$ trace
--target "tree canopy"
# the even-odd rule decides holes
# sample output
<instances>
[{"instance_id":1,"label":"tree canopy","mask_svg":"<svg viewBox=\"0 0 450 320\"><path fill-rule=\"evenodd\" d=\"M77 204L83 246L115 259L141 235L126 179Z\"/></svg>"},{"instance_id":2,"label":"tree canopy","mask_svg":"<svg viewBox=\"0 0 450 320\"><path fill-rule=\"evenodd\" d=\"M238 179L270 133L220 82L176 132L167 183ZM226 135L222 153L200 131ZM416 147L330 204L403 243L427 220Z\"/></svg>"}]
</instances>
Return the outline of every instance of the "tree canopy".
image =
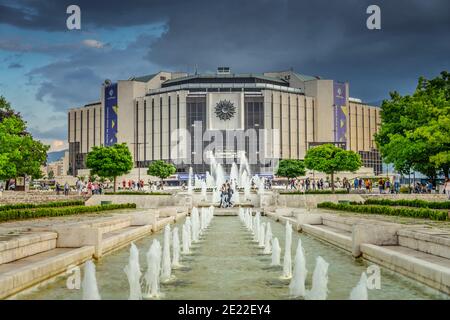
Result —
<instances>
[{"instance_id":1,"label":"tree canopy","mask_svg":"<svg viewBox=\"0 0 450 320\"><path fill-rule=\"evenodd\" d=\"M112 146L96 146L87 154L86 165L91 171L91 175L97 175L100 177L108 178L113 177L114 181L114 191L116 191L116 177L128 173L133 167L133 162L131 154L126 144L122 143L123 144L116 144Z\"/></svg>"},{"instance_id":2,"label":"tree canopy","mask_svg":"<svg viewBox=\"0 0 450 320\"><path fill-rule=\"evenodd\" d=\"M148 168L147 173L150 175L164 179L168 177L176 172L176 167L172 164L166 162L162 160L158 160L151 163Z\"/></svg>"},{"instance_id":3,"label":"tree canopy","mask_svg":"<svg viewBox=\"0 0 450 320\"><path fill-rule=\"evenodd\" d=\"M359 154L349 150L345 150L332 144L323 144L309 149L305 157L305 164L308 169L326 173L331 175L331 186L334 193L334 173L342 171L348 171L353 172L357 170L363 165Z\"/></svg>"},{"instance_id":4,"label":"tree canopy","mask_svg":"<svg viewBox=\"0 0 450 320\"><path fill-rule=\"evenodd\" d=\"M383 101L381 112L381 127L375 137L378 147L385 162L393 164L395 169L401 173L406 174L413 170L419 171L434 180L441 172L448 178L450 165L450 73L443 71L441 75L431 80L420 77L414 94L402 96L397 92L390 93L390 99Z\"/></svg>"},{"instance_id":5,"label":"tree canopy","mask_svg":"<svg viewBox=\"0 0 450 320\"><path fill-rule=\"evenodd\" d=\"M13 110L9 102L2 96L0 96L0 179L7 179L14 178L18 176L30 176L34 178L39 178L43 175L40 170L41 165L45 165L47 157L47 151L49 146L43 144L39 141L33 139L32 135L26 131L26 122L22 119L21 115Z\"/></svg>"},{"instance_id":6,"label":"tree canopy","mask_svg":"<svg viewBox=\"0 0 450 320\"><path fill-rule=\"evenodd\" d=\"M284 177L291 179L295 178L299 176L303 176L305 173L305 166L303 161L295 159L284 159L279 162L279 164L276 173L277 176Z\"/></svg>"}]
</instances>

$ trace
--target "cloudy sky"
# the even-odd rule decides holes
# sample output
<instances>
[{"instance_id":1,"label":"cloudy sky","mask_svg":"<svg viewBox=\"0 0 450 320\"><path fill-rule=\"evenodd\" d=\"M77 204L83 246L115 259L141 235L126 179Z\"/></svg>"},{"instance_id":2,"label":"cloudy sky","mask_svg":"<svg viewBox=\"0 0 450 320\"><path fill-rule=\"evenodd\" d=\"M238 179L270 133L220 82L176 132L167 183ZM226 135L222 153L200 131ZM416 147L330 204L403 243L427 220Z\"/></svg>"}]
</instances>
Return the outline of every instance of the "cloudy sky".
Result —
<instances>
[{"instance_id":1,"label":"cloudy sky","mask_svg":"<svg viewBox=\"0 0 450 320\"><path fill-rule=\"evenodd\" d=\"M312 1L294 0L181 0L176 1L128 0L95 1L91 0L0 0L0 91L26 119L34 136L52 145L52 151L66 147L66 109L99 100L101 82L106 78L117 80L152 73L160 70L194 72L196 65L200 72L213 72L218 65L230 66L234 72L262 72L292 68L301 73L350 82L350 95L371 102L383 100L392 89L406 94L414 90L418 76L435 77L441 70L450 70L450 0L370 0ZM367 30L366 25L366 8L375 3L381 8L382 30ZM68 30L66 26L66 7L76 3L81 9L81 30Z\"/></svg>"}]
</instances>

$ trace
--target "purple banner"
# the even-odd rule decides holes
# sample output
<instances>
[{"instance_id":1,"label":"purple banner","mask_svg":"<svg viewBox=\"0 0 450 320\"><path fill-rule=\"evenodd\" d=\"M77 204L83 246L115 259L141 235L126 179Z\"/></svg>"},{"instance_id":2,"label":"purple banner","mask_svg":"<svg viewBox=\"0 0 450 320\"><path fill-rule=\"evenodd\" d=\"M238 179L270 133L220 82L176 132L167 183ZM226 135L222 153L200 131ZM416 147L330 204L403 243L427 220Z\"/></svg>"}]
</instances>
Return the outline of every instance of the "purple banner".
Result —
<instances>
[{"instance_id":1,"label":"purple banner","mask_svg":"<svg viewBox=\"0 0 450 320\"><path fill-rule=\"evenodd\" d=\"M104 142L105 146L110 146L117 143L117 133L118 117L117 113L118 109L118 96L117 83L105 87L104 96L105 118L105 127Z\"/></svg>"},{"instance_id":2,"label":"purple banner","mask_svg":"<svg viewBox=\"0 0 450 320\"><path fill-rule=\"evenodd\" d=\"M334 96L334 122L335 142L347 142L347 108L346 101L347 103L346 94L346 84L344 83L334 82L334 88L333 92Z\"/></svg>"}]
</instances>

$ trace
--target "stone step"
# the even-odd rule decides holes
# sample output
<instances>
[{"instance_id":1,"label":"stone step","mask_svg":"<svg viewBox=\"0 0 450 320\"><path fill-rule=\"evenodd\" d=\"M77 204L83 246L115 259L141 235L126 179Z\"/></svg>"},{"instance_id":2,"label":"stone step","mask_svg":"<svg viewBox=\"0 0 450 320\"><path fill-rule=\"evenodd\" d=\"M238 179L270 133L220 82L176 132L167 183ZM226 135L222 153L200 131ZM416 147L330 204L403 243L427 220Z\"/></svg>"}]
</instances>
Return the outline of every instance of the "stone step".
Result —
<instances>
[{"instance_id":1,"label":"stone step","mask_svg":"<svg viewBox=\"0 0 450 320\"><path fill-rule=\"evenodd\" d=\"M69 248L58 248L34 255L12 262L0 265L0 299L5 298L34 285L67 271L69 266L75 266L84 262L92 257L94 250L94 246L86 246L73 249Z\"/></svg>"},{"instance_id":2,"label":"stone step","mask_svg":"<svg viewBox=\"0 0 450 320\"><path fill-rule=\"evenodd\" d=\"M16 232L16 233L0 235L0 265L17 260L56 248L56 243L57 233L53 232Z\"/></svg>"},{"instance_id":3,"label":"stone step","mask_svg":"<svg viewBox=\"0 0 450 320\"><path fill-rule=\"evenodd\" d=\"M378 264L416 280L445 293L450 295L450 259L440 257L401 246L378 246L370 244L361 244L361 251L364 258Z\"/></svg>"},{"instance_id":4,"label":"stone step","mask_svg":"<svg viewBox=\"0 0 450 320\"><path fill-rule=\"evenodd\" d=\"M103 234L102 244L102 255L110 251L115 250L129 244L129 243L147 235L151 234L152 230L152 225L146 225L142 226L132 226L110 232Z\"/></svg>"}]
</instances>

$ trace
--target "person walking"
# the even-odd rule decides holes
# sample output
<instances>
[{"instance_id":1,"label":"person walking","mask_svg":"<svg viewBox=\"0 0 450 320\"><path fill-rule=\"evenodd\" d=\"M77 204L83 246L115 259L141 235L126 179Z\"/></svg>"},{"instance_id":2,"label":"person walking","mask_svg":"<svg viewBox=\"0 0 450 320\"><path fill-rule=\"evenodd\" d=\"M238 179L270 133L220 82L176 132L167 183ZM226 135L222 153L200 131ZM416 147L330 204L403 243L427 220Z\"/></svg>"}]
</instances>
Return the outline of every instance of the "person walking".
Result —
<instances>
[{"instance_id":1,"label":"person walking","mask_svg":"<svg viewBox=\"0 0 450 320\"><path fill-rule=\"evenodd\" d=\"M446 194L448 198L449 201L450 199L450 178L447 178L445 183L444 186L444 191Z\"/></svg>"},{"instance_id":2,"label":"person walking","mask_svg":"<svg viewBox=\"0 0 450 320\"><path fill-rule=\"evenodd\" d=\"M69 184L66 182L65 181L64 188L64 195L67 196L69 195Z\"/></svg>"}]
</instances>

